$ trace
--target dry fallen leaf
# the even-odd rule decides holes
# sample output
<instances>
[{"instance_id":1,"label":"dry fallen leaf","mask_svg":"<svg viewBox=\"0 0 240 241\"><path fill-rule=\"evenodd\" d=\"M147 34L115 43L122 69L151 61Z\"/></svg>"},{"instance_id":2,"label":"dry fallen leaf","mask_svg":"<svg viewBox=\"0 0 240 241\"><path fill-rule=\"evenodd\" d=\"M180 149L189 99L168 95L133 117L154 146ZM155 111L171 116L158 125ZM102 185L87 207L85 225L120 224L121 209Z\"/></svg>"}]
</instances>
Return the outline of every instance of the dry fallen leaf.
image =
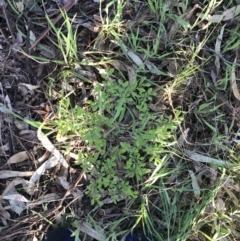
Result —
<instances>
[{"instance_id":1,"label":"dry fallen leaf","mask_svg":"<svg viewBox=\"0 0 240 241\"><path fill-rule=\"evenodd\" d=\"M2 194L3 195L5 195L15 189L15 185L16 186L20 184L22 184L24 189L26 190L26 188L28 185L28 181L22 178L15 178L15 179L8 183L6 188L4 190Z\"/></svg>"},{"instance_id":2,"label":"dry fallen leaf","mask_svg":"<svg viewBox=\"0 0 240 241\"><path fill-rule=\"evenodd\" d=\"M104 204L110 204L115 202L113 198L110 198L108 197L102 200L103 205ZM127 198L124 196L119 196L119 200L123 200Z\"/></svg>"},{"instance_id":3,"label":"dry fallen leaf","mask_svg":"<svg viewBox=\"0 0 240 241\"><path fill-rule=\"evenodd\" d=\"M213 158L199 154L196 153L192 151L185 149L184 152L189 158L197 162L209 163L210 164L218 166L228 166L230 167L236 165L231 163L230 162L214 158Z\"/></svg>"},{"instance_id":4,"label":"dry fallen leaf","mask_svg":"<svg viewBox=\"0 0 240 241\"><path fill-rule=\"evenodd\" d=\"M38 160L37 158L37 162L40 163L44 162L47 158L48 159L51 153L48 151L46 151Z\"/></svg>"},{"instance_id":5,"label":"dry fallen leaf","mask_svg":"<svg viewBox=\"0 0 240 241\"><path fill-rule=\"evenodd\" d=\"M39 50L41 55L49 59L53 59L56 55L56 53L54 49L49 46L42 44L38 44L37 46L37 50Z\"/></svg>"},{"instance_id":6,"label":"dry fallen leaf","mask_svg":"<svg viewBox=\"0 0 240 241\"><path fill-rule=\"evenodd\" d=\"M91 22L86 22L79 25L82 26L83 26L89 29L90 31L95 32L99 32L101 27L101 25L99 24L95 24Z\"/></svg>"},{"instance_id":7,"label":"dry fallen leaf","mask_svg":"<svg viewBox=\"0 0 240 241\"><path fill-rule=\"evenodd\" d=\"M20 47L23 42L23 37L21 32L19 31L17 31L16 36L16 43L14 47L18 49L21 49L20 48ZM19 48L18 47L19 45Z\"/></svg>"},{"instance_id":8,"label":"dry fallen leaf","mask_svg":"<svg viewBox=\"0 0 240 241\"><path fill-rule=\"evenodd\" d=\"M9 150L9 143L8 142L4 145L0 146L0 153L4 153L4 152Z\"/></svg>"},{"instance_id":9,"label":"dry fallen leaf","mask_svg":"<svg viewBox=\"0 0 240 241\"><path fill-rule=\"evenodd\" d=\"M127 54L133 61L137 66L139 66L143 65L143 62L139 56L134 53L134 52L130 50L124 45L123 44L123 48L124 50Z\"/></svg>"},{"instance_id":10,"label":"dry fallen leaf","mask_svg":"<svg viewBox=\"0 0 240 241\"><path fill-rule=\"evenodd\" d=\"M217 177L218 177L218 173L216 169L217 168L208 167L208 174L209 172L208 176L206 173L206 176L210 179L210 183L211 185L215 185L217 180L218 180Z\"/></svg>"},{"instance_id":11,"label":"dry fallen leaf","mask_svg":"<svg viewBox=\"0 0 240 241\"><path fill-rule=\"evenodd\" d=\"M202 241L207 241L205 237L203 236L204 235L199 232L197 235L197 240Z\"/></svg>"},{"instance_id":12,"label":"dry fallen leaf","mask_svg":"<svg viewBox=\"0 0 240 241\"><path fill-rule=\"evenodd\" d=\"M25 202L29 202L29 200L28 200L22 195L14 191L12 192L11 192L7 194L1 196L1 198L7 200L11 200Z\"/></svg>"},{"instance_id":13,"label":"dry fallen leaf","mask_svg":"<svg viewBox=\"0 0 240 241\"><path fill-rule=\"evenodd\" d=\"M192 184L194 195L196 198L199 198L201 192L200 187L199 185L196 177L192 170L189 170L190 175L192 182Z\"/></svg>"},{"instance_id":14,"label":"dry fallen leaf","mask_svg":"<svg viewBox=\"0 0 240 241\"><path fill-rule=\"evenodd\" d=\"M130 230L126 232L121 239L121 241L125 241L126 239L126 238L131 231L132 230Z\"/></svg>"},{"instance_id":15,"label":"dry fallen leaf","mask_svg":"<svg viewBox=\"0 0 240 241\"><path fill-rule=\"evenodd\" d=\"M127 47L124 43L119 41L119 42L112 40L111 42L117 45L118 46L120 46L123 52L128 55L137 66L144 66L144 63L141 58ZM151 73L159 75L164 74L164 72L160 71L153 63L149 61L145 61L146 68L147 67L150 71Z\"/></svg>"},{"instance_id":16,"label":"dry fallen leaf","mask_svg":"<svg viewBox=\"0 0 240 241\"><path fill-rule=\"evenodd\" d=\"M1 196L2 199L9 200L9 206L5 206L5 209L10 209L15 212L19 215L23 212L22 211L26 209L26 207L25 203L27 203L30 201L27 199L22 195L18 193L15 189L15 187L9 191L9 192L4 195Z\"/></svg>"},{"instance_id":17,"label":"dry fallen leaf","mask_svg":"<svg viewBox=\"0 0 240 241\"><path fill-rule=\"evenodd\" d=\"M6 113L4 114L9 113L5 105L1 103L0 104L0 112L2 113Z\"/></svg>"},{"instance_id":18,"label":"dry fallen leaf","mask_svg":"<svg viewBox=\"0 0 240 241\"><path fill-rule=\"evenodd\" d=\"M20 86L25 86L28 90L32 91L39 88L41 87L38 85L34 85L23 83L19 83Z\"/></svg>"},{"instance_id":19,"label":"dry fallen leaf","mask_svg":"<svg viewBox=\"0 0 240 241\"><path fill-rule=\"evenodd\" d=\"M240 5L236 5L238 6L235 6L223 12L224 13L220 15L216 15L210 16L208 17L207 20L213 23L217 23L221 21L224 21L231 20L236 17L236 16L240 14Z\"/></svg>"},{"instance_id":20,"label":"dry fallen leaf","mask_svg":"<svg viewBox=\"0 0 240 241\"><path fill-rule=\"evenodd\" d=\"M239 201L235 194L230 190L231 186L230 187L226 187L226 185L223 186L223 187L226 192L232 200L236 207L240 206L239 205Z\"/></svg>"},{"instance_id":21,"label":"dry fallen leaf","mask_svg":"<svg viewBox=\"0 0 240 241\"><path fill-rule=\"evenodd\" d=\"M189 128L188 128L184 130L180 136L177 141L178 145L178 147L182 148L184 145L187 139L189 130L191 129Z\"/></svg>"},{"instance_id":22,"label":"dry fallen leaf","mask_svg":"<svg viewBox=\"0 0 240 241\"><path fill-rule=\"evenodd\" d=\"M15 2L16 5L20 13L23 13L24 7L24 6L23 2L19 1L20 2Z\"/></svg>"},{"instance_id":23,"label":"dry fallen leaf","mask_svg":"<svg viewBox=\"0 0 240 241\"><path fill-rule=\"evenodd\" d=\"M14 121L14 123L18 130L26 130L30 127L29 126L26 122L19 120L15 118Z\"/></svg>"},{"instance_id":24,"label":"dry fallen leaf","mask_svg":"<svg viewBox=\"0 0 240 241\"><path fill-rule=\"evenodd\" d=\"M212 79L212 81L214 86L217 87L217 80L216 82L217 78L217 77L214 71L212 70L211 69L210 75Z\"/></svg>"},{"instance_id":25,"label":"dry fallen leaf","mask_svg":"<svg viewBox=\"0 0 240 241\"><path fill-rule=\"evenodd\" d=\"M66 177L62 176L60 177L58 177L58 179L60 183L63 187L64 189L69 190L71 187L69 183L68 181L67 183ZM71 193L74 197L75 198L81 199L83 197L83 193L78 189L74 189Z\"/></svg>"},{"instance_id":26,"label":"dry fallen leaf","mask_svg":"<svg viewBox=\"0 0 240 241\"><path fill-rule=\"evenodd\" d=\"M223 199L218 197L214 202L216 210L219 212L224 212L226 209L225 204L226 203L222 200Z\"/></svg>"},{"instance_id":27,"label":"dry fallen leaf","mask_svg":"<svg viewBox=\"0 0 240 241\"><path fill-rule=\"evenodd\" d=\"M32 0L21 0L25 5L26 8L30 11L32 11L36 13L36 12L41 13L43 13L43 9L41 8L37 2L38 1Z\"/></svg>"},{"instance_id":28,"label":"dry fallen leaf","mask_svg":"<svg viewBox=\"0 0 240 241\"><path fill-rule=\"evenodd\" d=\"M22 130L19 132L19 136L23 139L30 141L32 141L36 136L36 131L34 130L29 130L23 129L25 130Z\"/></svg>"},{"instance_id":29,"label":"dry fallen leaf","mask_svg":"<svg viewBox=\"0 0 240 241\"><path fill-rule=\"evenodd\" d=\"M136 77L136 74L134 68L131 66L125 65L125 67L127 70L128 74L128 78L130 85L131 85Z\"/></svg>"},{"instance_id":30,"label":"dry fallen leaf","mask_svg":"<svg viewBox=\"0 0 240 241\"><path fill-rule=\"evenodd\" d=\"M22 96L23 96L25 100L28 100L29 98L28 94L29 96L29 92L26 86L20 85L18 85L18 89Z\"/></svg>"},{"instance_id":31,"label":"dry fallen leaf","mask_svg":"<svg viewBox=\"0 0 240 241\"><path fill-rule=\"evenodd\" d=\"M230 225L229 229L230 229L232 234L238 239L240 239L240 232L237 231L232 227Z\"/></svg>"},{"instance_id":32,"label":"dry fallen leaf","mask_svg":"<svg viewBox=\"0 0 240 241\"><path fill-rule=\"evenodd\" d=\"M45 173L46 169L49 169L55 166L59 163L56 157L54 156L53 156L50 158L39 167L32 175L29 181L28 188L28 193L29 193L33 194L34 190L35 183L39 180L42 174Z\"/></svg>"},{"instance_id":33,"label":"dry fallen leaf","mask_svg":"<svg viewBox=\"0 0 240 241\"><path fill-rule=\"evenodd\" d=\"M67 162L63 156L54 146L50 141L46 135L44 134L43 133L40 128L39 128L37 132L38 139L39 139L44 147L53 154L56 158L64 167L64 168L68 168L69 166Z\"/></svg>"},{"instance_id":34,"label":"dry fallen leaf","mask_svg":"<svg viewBox=\"0 0 240 241\"><path fill-rule=\"evenodd\" d=\"M237 98L239 101L240 99L240 95L236 81L235 67L236 61L237 60L235 57L234 63L232 67L231 76L231 85L233 93L236 99Z\"/></svg>"},{"instance_id":35,"label":"dry fallen leaf","mask_svg":"<svg viewBox=\"0 0 240 241\"><path fill-rule=\"evenodd\" d=\"M109 64L113 66L114 68L122 71L126 71L125 65L126 66L128 66L123 63L119 61L115 60L111 60L111 62Z\"/></svg>"},{"instance_id":36,"label":"dry fallen leaf","mask_svg":"<svg viewBox=\"0 0 240 241\"><path fill-rule=\"evenodd\" d=\"M8 159L7 163L10 164L22 162L28 159L29 157L27 153L27 151L23 151L21 152L20 152L14 155Z\"/></svg>"},{"instance_id":37,"label":"dry fallen leaf","mask_svg":"<svg viewBox=\"0 0 240 241\"><path fill-rule=\"evenodd\" d=\"M12 107L10 99L8 95L6 95L4 99L5 102L8 109L12 111Z\"/></svg>"},{"instance_id":38,"label":"dry fallen leaf","mask_svg":"<svg viewBox=\"0 0 240 241\"><path fill-rule=\"evenodd\" d=\"M153 63L147 60L146 62L145 60L145 63L147 67L150 71L152 74L161 75L166 75L163 71L159 70L159 68Z\"/></svg>"},{"instance_id":39,"label":"dry fallen leaf","mask_svg":"<svg viewBox=\"0 0 240 241\"><path fill-rule=\"evenodd\" d=\"M148 108L155 112L159 112L163 110L163 108L151 103L149 105L148 103Z\"/></svg>"},{"instance_id":40,"label":"dry fallen leaf","mask_svg":"<svg viewBox=\"0 0 240 241\"><path fill-rule=\"evenodd\" d=\"M60 195L55 193L52 193L44 195L40 197L39 197L37 201L35 201L27 203L27 207L28 206L32 208L35 206L40 205L44 203L54 202L55 201L60 199Z\"/></svg>"},{"instance_id":41,"label":"dry fallen leaf","mask_svg":"<svg viewBox=\"0 0 240 241\"><path fill-rule=\"evenodd\" d=\"M174 36L177 30L179 29L180 25L183 25L183 22L186 26L188 25L190 26L187 21L189 21L193 14L196 9L200 8L201 7L197 4L195 4L193 8L184 13L179 17L178 16L174 24L172 25L168 35L168 36L171 40ZM181 24L179 23L182 22Z\"/></svg>"},{"instance_id":42,"label":"dry fallen leaf","mask_svg":"<svg viewBox=\"0 0 240 241\"><path fill-rule=\"evenodd\" d=\"M219 74L220 66L220 57L219 57L221 53L221 44L223 35L224 29L226 25L226 24L222 26L220 33L217 38L215 46L216 57L215 58L215 64L217 72L217 76Z\"/></svg>"},{"instance_id":43,"label":"dry fallen leaf","mask_svg":"<svg viewBox=\"0 0 240 241\"><path fill-rule=\"evenodd\" d=\"M39 239L34 235L33 239L31 240L34 241L39 241Z\"/></svg>"},{"instance_id":44,"label":"dry fallen leaf","mask_svg":"<svg viewBox=\"0 0 240 241\"><path fill-rule=\"evenodd\" d=\"M14 177L27 177L32 175L33 173L33 171L28 171L24 172L16 171L15 171L4 170L0 171L0 179L4 179Z\"/></svg>"},{"instance_id":45,"label":"dry fallen leaf","mask_svg":"<svg viewBox=\"0 0 240 241\"><path fill-rule=\"evenodd\" d=\"M105 241L107 238L105 234L103 229L99 226L97 227L98 229L96 230L94 229L88 224L86 222L80 221L78 227L80 228L81 232L82 232L99 241Z\"/></svg>"},{"instance_id":46,"label":"dry fallen leaf","mask_svg":"<svg viewBox=\"0 0 240 241\"><path fill-rule=\"evenodd\" d=\"M167 68L169 72L173 77L177 75L179 71L180 66L179 65L176 59L167 59L168 64Z\"/></svg>"},{"instance_id":47,"label":"dry fallen leaf","mask_svg":"<svg viewBox=\"0 0 240 241\"><path fill-rule=\"evenodd\" d=\"M5 218L6 219L10 219L11 217L10 213L6 211L2 205L1 204L0 202L0 216Z\"/></svg>"}]
</instances>

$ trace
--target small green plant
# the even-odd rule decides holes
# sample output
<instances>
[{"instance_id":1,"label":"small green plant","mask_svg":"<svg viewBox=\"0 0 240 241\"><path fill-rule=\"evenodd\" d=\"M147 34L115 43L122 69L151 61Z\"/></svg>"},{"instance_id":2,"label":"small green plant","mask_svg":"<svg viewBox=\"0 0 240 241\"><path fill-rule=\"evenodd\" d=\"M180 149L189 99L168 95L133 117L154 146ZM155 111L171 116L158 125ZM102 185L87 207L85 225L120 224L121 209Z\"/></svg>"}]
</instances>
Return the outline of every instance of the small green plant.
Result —
<instances>
[{"instance_id":1,"label":"small green plant","mask_svg":"<svg viewBox=\"0 0 240 241\"><path fill-rule=\"evenodd\" d=\"M93 203L96 202L101 204L104 197L111 197L115 203L124 197L132 198L136 198L138 194L138 189L132 185L134 179L138 185L142 185L144 181L144 176L150 173L148 163L155 163L158 156L167 151L165 148L169 146L168 141L172 144L174 140L172 134L179 124L179 116L171 117L173 116L165 117L161 114L157 115L151 112L148 107L148 103L150 103L156 94L151 85L144 77L137 76L131 82L119 79L117 80L113 79L114 73L114 69L109 69L102 76L103 82L96 85L93 93L95 97L94 101L88 101L87 108L82 108L78 106L71 107L70 98L63 98L60 102L58 110L58 118L50 124L57 127L57 140L73 138L79 138L82 147L78 154L76 164L80 165L85 172L89 173L92 178L87 188L86 193L90 195ZM66 146L65 151L68 153L77 147Z\"/></svg>"}]
</instances>

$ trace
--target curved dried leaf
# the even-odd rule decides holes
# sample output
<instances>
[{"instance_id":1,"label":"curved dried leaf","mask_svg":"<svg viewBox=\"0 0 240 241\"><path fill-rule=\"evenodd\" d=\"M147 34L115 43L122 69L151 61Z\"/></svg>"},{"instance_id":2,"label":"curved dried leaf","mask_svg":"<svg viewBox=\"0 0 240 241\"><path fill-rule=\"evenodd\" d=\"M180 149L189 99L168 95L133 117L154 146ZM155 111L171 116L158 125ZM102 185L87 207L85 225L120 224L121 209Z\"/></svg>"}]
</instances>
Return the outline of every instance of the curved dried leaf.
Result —
<instances>
[{"instance_id":1,"label":"curved dried leaf","mask_svg":"<svg viewBox=\"0 0 240 241\"><path fill-rule=\"evenodd\" d=\"M180 136L177 141L177 143L179 147L183 147L187 139L189 130L191 129L189 128L188 128L184 130Z\"/></svg>"},{"instance_id":2,"label":"curved dried leaf","mask_svg":"<svg viewBox=\"0 0 240 241\"><path fill-rule=\"evenodd\" d=\"M194 171L189 170L190 176L192 181L192 185L195 197L198 198L199 198L201 192L200 187L198 183L197 179L194 173L192 172Z\"/></svg>"},{"instance_id":3,"label":"curved dried leaf","mask_svg":"<svg viewBox=\"0 0 240 241\"><path fill-rule=\"evenodd\" d=\"M25 202L29 202L29 200L28 200L22 195L16 192L13 192L13 193L5 195L2 195L1 198L3 199L16 201Z\"/></svg>"},{"instance_id":4,"label":"curved dried leaf","mask_svg":"<svg viewBox=\"0 0 240 241\"><path fill-rule=\"evenodd\" d=\"M234 236L239 239L240 239L240 232L236 231L233 227L230 226L229 228Z\"/></svg>"},{"instance_id":5,"label":"curved dried leaf","mask_svg":"<svg viewBox=\"0 0 240 241\"><path fill-rule=\"evenodd\" d=\"M235 57L234 64L232 67L231 76L231 85L233 93L236 99L237 98L239 101L240 99L240 95L236 81L236 76L235 69L236 59Z\"/></svg>"},{"instance_id":6,"label":"curved dried leaf","mask_svg":"<svg viewBox=\"0 0 240 241\"><path fill-rule=\"evenodd\" d=\"M42 44L38 44L37 46L37 50L39 50L41 54L42 55L47 58L52 59L56 56L56 53L54 49L49 46Z\"/></svg>"},{"instance_id":7,"label":"curved dried leaf","mask_svg":"<svg viewBox=\"0 0 240 241\"><path fill-rule=\"evenodd\" d=\"M47 159L48 159L51 153L48 151L47 151L37 160L39 164L40 163L41 163Z\"/></svg>"},{"instance_id":8,"label":"curved dried leaf","mask_svg":"<svg viewBox=\"0 0 240 241\"><path fill-rule=\"evenodd\" d=\"M18 89L21 94L24 98L26 98L29 92L28 93L27 87L22 85L18 85Z\"/></svg>"},{"instance_id":9,"label":"curved dried leaf","mask_svg":"<svg viewBox=\"0 0 240 241\"><path fill-rule=\"evenodd\" d=\"M64 189L69 190L71 187L69 183L68 181L67 183L66 177L62 176L60 177L58 177L58 179L60 183L63 187ZM81 198L83 197L83 193L78 189L76 189L72 191L71 194L76 198Z\"/></svg>"},{"instance_id":10,"label":"curved dried leaf","mask_svg":"<svg viewBox=\"0 0 240 241\"><path fill-rule=\"evenodd\" d=\"M40 179L41 175L45 172L46 169L49 169L55 166L59 163L55 156L54 156L50 158L45 162L34 172L29 181L28 188L27 192L31 194L33 194L34 190L34 188L35 182L36 182Z\"/></svg>"},{"instance_id":11,"label":"curved dried leaf","mask_svg":"<svg viewBox=\"0 0 240 241\"><path fill-rule=\"evenodd\" d=\"M216 55L215 60L215 64L217 72L217 76L219 74L220 66L220 57L219 57L221 53L221 45L224 29L226 24L222 26L220 33L217 38L215 45L215 49Z\"/></svg>"},{"instance_id":12,"label":"curved dried leaf","mask_svg":"<svg viewBox=\"0 0 240 241\"><path fill-rule=\"evenodd\" d=\"M27 155L27 151L24 151L20 152L14 155L8 159L7 163L10 164L19 163L24 161L29 158L28 153Z\"/></svg>"},{"instance_id":13,"label":"curved dried leaf","mask_svg":"<svg viewBox=\"0 0 240 241\"><path fill-rule=\"evenodd\" d=\"M131 66L125 65L126 70L127 68L129 82L130 84L131 85L136 77L136 74L134 68Z\"/></svg>"},{"instance_id":14,"label":"curved dried leaf","mask_svg":"<svg viewBox=\"0 0 240 241\"><path fill-rule=\"evenodd\" d=\"M24 0L22 1L27 9L31 11L36 12L43 13L43 9L37 4L36 5L36 1L34 0Z\"/></svg>"},{"instance_id":15,"label":"curved dried leaf","mask_svg":"<svg viewBox=\"0 0 240 241\"><path fill-rule=\"evenodd\" d=\"M9 196L9 200L10 206L6 206L5 209L10 209L19 215L26 209L26 205L25 203L29 202L25 197L19 194L15 191L10 195Z\"/></svg>"},{"instance_id":16,"label":"curved dried leaf","mask_svg":"<svg viewBox=\"0 0 240 241\"><path fill-rule=\"evenodd\" d=\"M35 206L40 205L44 203L54 202L55 201L59 199L60 199L60 195L59 195L55 193L49 193L51 194L47 194L42 196L36 201L28 203L27 206L30 206L32 208Z\"/></svg>"},{"instance_id":17,"label":"curved dried leaf","mask_svg":"<svg viewBox=\"0 0 240 241\"><path fill-rule=\"evenodd\" d=\"M24 5L23 2L19 1L21 2L17 2L15 3L19 11L19 12L23 13L24 9Z\"/></svg>"},{"instance_id":18,"label":"curved dried leaf","mask_svg":"<svg viewBox=\"0 0 240 241\"><path fill-rule=\"evenodd\" d=\"M129 49L123 42L119 41L115 41L113 40L112 42L118 45L119 46L120 46L124 53L128 55L133 61L137 66L141 66L143 63L143 62L139 56L134 53L130 50Z\"/></svg>"},{"instance_id":19,"label":"curved dried leaf","mask_svg":"<svg viewBox=\"0 0 240 241\"><path fill-rule=\"evenodd\" d=\"M99 241L105 241L107 238L104 232L101 228L102 227L98 227L98 230L93 229L90 225L85 222L80 221L79 223L79 227L81 231L81 232L85 233L95 239Z\"/></svg>"},{"instance_id":20,"label":"curved dried leaf","mask_svg":"<svg viewBox=\"0 0 240 241\"><path fill-rule=\"evenodd\" d=\"M16 119L14 119L14 123L16 127L20 130L24 130L28 129L28 125L29 126L26 122Z\"/></svg>"},{"instance_id":21,"label":"curved dried leaf","mask_svg":"<svg viewBox=\"0 0 240 241\"><path fill-rule=\"evenodd\" d=\"M126 238L131 231L130 229L129 231L124 234L121 240L121 241L125 241L126 239Z\"/></svg>"},{"instance_id":22,"label":"curved dried leaf","mask_svg":"<svg viewBox=\"0 0 240 241\"><path fill-rule=\"evenodd\" d=\"M176 20L176 22L172 25L168 35L168 36L171 40L174 36L176 32L180 27L181 26L186 28L191 25L186 21L189 21L192 16L194 12L197 8L199 8L201 7L197 4L195 4L193 8L188 11L184 13L180 16L175 16Z\"/></svg>"},{"instance_id":23,"label":"curved dried leaf","mask_svg":"<svg viewBox=\"0 0 240 241\"><path fill-rule=\"evenodd\" d=\"M19 136L23 139L30 141L32 141L36 136L36 131L31 130L27 130L27 128L23 130L22 129L19 133Z\"/></svg>"},{"instance_id":24,"label":"curved dried leaf","mask_svg":"<svg viewBox=\"0 0 240 241\"><path fill-rule=\"evenodd\" d=\"M24 185L22 186L26 188L28 184L28 181L24 179L20 178L16 178L10 182L5 189L2 194L2 195L6 195L7 193L13 191L11 190L15 190L15 186L16 186L20 184Z\"/></svg>"},{"instance_id":25,"label":"curved dried leaf","mask_svg":"<svg viewBox=\"0 0 240 241\"><path fill-rule=\"evenodd\" d=\"M38 139L39 139L44 147L53 154L60 163L66 168L70 167L69 166L67 162L63 156L54 146L50 141L46 135L44 134L43 133L40 128L39 128L37 132Z\"/></svg>"},{"instance_id":26,"label":"curved dried leaf","mask_svg":"<svg viewBox=\"0 0 240 241\"><path fill-rule=\"evenodd\" d=\"M143 63L143 62L139 56L137 55L132 51L128 49L126 49L126 52L128 55L133 61L137 66L141 66Z\"/></svg>"},{"instance_id":27,"label":"curved dried leaf","mask_svg":"<svg viewBox=\"0 0 240 241\"><path fill-rule=\"evenodd\" d=\"M0 216L4 217L6 219L10 219L11 217L10 213L5 210L1 204L0 205Z\"/></svg>"},{"instance_id":28,"label":"curved dried leaf","mask_svg":"<svg viewBox=\"0 0 240 241\"><path fill-rule=\"evenodd\" d=\"M185 151L184 149L184 153L191 159L197 162L209 163L210 164L218 166L229 166L227 167L235 166L235 164L230 163L230 162L217 159L202 155L196 153L192 151L186 149Z\"/></svg>"},{"instance_id":29,"label":"curved dried leaf","mask_svg":"<svg viewBox=\"0 0 240 241\"><path fill-rule=\"evenodd\" d=\"M9 149L9 143L5 143L7 144L0 146L0 153L3 152L10 150Z\"/></svg>"},{"instance_id":30,"label":"curved dried leaf","mask_svg":"<svg viewBox=\"0 0 240 241\"><path fill-rule=\"evenodd\" d=\"M95 24L91 22L87 22L80 24L80 25L85 27L89 29L90 31L95 32L99 32L101 26L99 25L101 24Z\"/></svg>"},{"instance_id":31,"label":"curved dried leaf","mask_svg":"<svg viewBox=\"0 0 240 241\"><path fill-rule=\"evenodd\" d=\"M146 61L145 63L147 67L150 71L152 73L158 75L166 75L163 71L159 70L158 67L155 66L155 64L149 61Z\"/></svg>"},{"instance_id":32,"label":"curved dried leaf","mask_svg":"<svg viewBox=\"0 0 240 241\"><path fill-rule=\"evenodd\" d=\"M31 171L27 171L25 172L15 171L3 170L1 171L0 172L0 179L3 179L13 177L24 177L33 176L31 175L35 172Z\"/></svg>"},{"instance_id":33,"label":"curved dried leaf","mask_svg":"<svg viewBox=\"0 0 240 241\"><path fill-rule=\"evenodd\" d=\"M219 15L214 15L209 17L208 20L213 23L217 23L221 21L224 21L231 20L236 17L236 16L240 14L240 5L236 5L238 6L235 6L223 12L223 14Z\"/></svg>"},{"instance_id":34,"label":"curved dried leaf","mask_svg":"<svg viewBox=\"0 0 240 241\"><path fill-rule=\"evenodd\" d=\"M240 206L239 205L239 201L235 194L228 188L224 187L223 187L227 193L233 201L236 207Z\"/></svg>"},{"instance_id":35,"label":"curved dried leaf","mask_svg":"<svg viewBox=\"0 0 240 241\"><path fill-rule=\"evenodd\" d=\"M226 203L222 200L223 199L218 197L215 201L215 207L218 212L222 212L226 210L225 204Z\"/></svg>"},{"instance_id":36,"label":"curved dried leaf","mask_svg":"<svg viewBox=\"0 0 240 241\"><path fill-rule=\"evenodd\" d=\"M128 66L124 64L119 61L115 60L111 60L111 62L109 64L113 66L114 68L122 71L126 71L125 65L126 66Z\"/></svg>"},{"instance_id":37,"label":"curved dried leaf","mask_svg":"<svg viewBox=\"0 0 240 241\"><path fill-rule=\"evenodd\" d=\"M25 198L25 197L17 192L13 186L13 190L12 190L5 195L2 196L3 199L9 200L10 206L5 207L5 209L10 209L20 215L22 211L26 209L26 207L25 203L28 203L29 201L29 200Z\"/></svg>"}]
</instances>

